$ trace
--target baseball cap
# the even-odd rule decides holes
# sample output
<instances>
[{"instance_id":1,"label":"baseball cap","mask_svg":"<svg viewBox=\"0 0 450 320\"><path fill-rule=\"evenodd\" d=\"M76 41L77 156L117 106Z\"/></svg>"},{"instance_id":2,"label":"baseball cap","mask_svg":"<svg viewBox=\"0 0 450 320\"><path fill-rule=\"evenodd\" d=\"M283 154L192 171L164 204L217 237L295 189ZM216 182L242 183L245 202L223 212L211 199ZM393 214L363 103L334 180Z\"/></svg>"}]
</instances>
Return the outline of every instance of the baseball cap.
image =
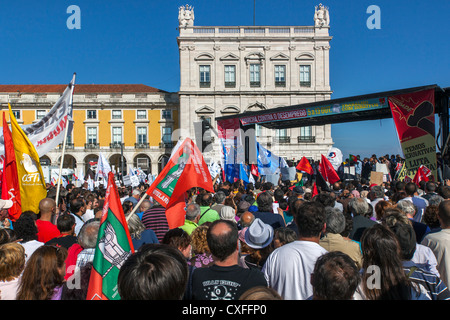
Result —
<instances>
[{"instance_id":1,"label":"baseball cap","mask_svg":"<svg viewBox=\"0 0 450 320\"><path fill-rule=\"evenodd\" d=\"M13 205L13 201L9 200L0 199L0 210L7 209L11 208Z\"/></svg>"}]
</instances>

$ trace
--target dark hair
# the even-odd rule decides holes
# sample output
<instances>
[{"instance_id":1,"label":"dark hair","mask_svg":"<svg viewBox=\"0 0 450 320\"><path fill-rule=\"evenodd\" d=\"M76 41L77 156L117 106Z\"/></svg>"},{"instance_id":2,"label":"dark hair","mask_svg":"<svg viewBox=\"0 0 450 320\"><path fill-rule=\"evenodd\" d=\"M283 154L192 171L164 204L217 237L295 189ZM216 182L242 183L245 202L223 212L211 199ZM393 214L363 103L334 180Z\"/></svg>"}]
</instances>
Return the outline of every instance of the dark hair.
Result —
<instances>
[{"instance_id":1,"label":"dark hair","mask_svg":"<svg viewBox=\"0 0 450 320\"><path fill-rule=\"evenodd\" d=\"M347 254L337 251L332 251L321 256L317 259L311 279L311 284L313 288L313 295L314 299L327 300L351 300L358 286L360 279L359 271L355 263Z\"/></svg>"},{"instance_id":2,"label":"dark hair","mask_svg":"<svg viewBox=\"0 0 450 320\"><path fill-rule=\"evenodd\" d=\"M33 240L37 240L37 236L38 230L32 215L24 214L22 213L18 219L13 223L13 228L15 231L18 239L22 239L22 242L27 242Z\"/></svg>"},{"instance_id":3,"label":"dark hair","mask_svg":"<svg viewBox=\"0 0 450 320\"><path fill-rule=\"evenodd\" d=\"M166 232L161 242L162 244L166 244L171 246L177 249L182 248L180 249L184 249L188 247L191 241L191 239L188 233L182 229L180 228L175 228Z\"/></svg>"},{"instance_id":4,"label":"dark hair","mask_svg":"<svg viewBox=\"0 0 450 320\"><path fill-rule=\"evenodd\" d=\"M336 199L327 192L320 192L315 198L314 196L314 201L317 202L321 203L323 206L328 207L326 206L334 207Z\"/></svg>"},{"instance_id":5,"label":"dark hair","mask_svg":"<svg viewBox=\"0 0 450 320\"><path fill-rule=\"evenodd\" d=\"M259 194L257 200L258 211L263 212L273 212L273 200L271 195L267 192L263 192Z\"/></svg>"},{"instance_id":6,"label":"dark hair","mask_svg":"<svg viewBox=\"0 0 450 320\"><path fill-rule=\"evenodd\" d=\"M314 202L306 202L299 206L295 216L295 221L297 225L299 234L302 237L315 237L319 236L323 228L326 221L326 215L324 207L321 203L312 201Z\"/></svg>"},{"instance_id":7,"label":"dark hair","mask_svg":"<svg viewBox=\"0 0 450 320\"><path fill-rule=\"evenodd\" d=\"M450 226L450 201L445 200L440 203L438 210L438 214L443 224L443 225L440 226L443 228Z\"/></svg>"},{"instance_id":8,"label":"dark hair","mask_svg":"<svg viewBox=\"0 0 450 320\"><path fill-rule=\"evenodd\" d=\"M414 194L417 190L417 185L415 184L416 183L411 182L407 183L405 187L405 191L408 196L410 196L414 195Z\"/></svg>"},{"instance_id":9,"label":"dark hair","mask_svg":"<svg viewBox=\"0 0 450 320\"><path fill-rule=\"evenodd\" d=\"M401 253L399 243L395 235L389 228L382 224L376 224L371 227L364 230L361 239L361 247L363 255L363 269L365 270L362 276L362 289L368 300L411 300L411 283L404 271L400 255ZM379 269L380 286L369 287L373 276L373 271L372 266L377 266Z\"/></svg>"},{"instance_id":10,"label":"dark hair","mask_svg":"<svg viewBox=\"0 0 450 320\"><path fill-rule=\"evenodd\" d=\"M81 208L85 206L85 202L83 199L77 198L75 199L73 199L70 203L70 212L74 214L78 213L79 212Z\"/></svg>"},{"instance_id":11,"label":"dark hair","mask_svg":"<svg viewBox=\"0 0 450 320\"><path fill-rule=\"evenodd\" d=\"M237 250L238 235L238 231L236 223L226 220L217 220L212 223L208 229L206 236L208 245L213 256L215 256L219 261L223 261L227 258ZM216 230L220 224L226 224L229 229L225 232L221 232L220 234L216 234Z\"/></svg>"},{"instance_id":12,"label":"dark hair","mask_svg":"<svg viewBox=\"0 0 450 320\"><path fill-rule=\"evenodd\" d=\"M298 240L296 239L298 238L296 233L293 229L286 227L281 227L274 230L274 239L278 239L282 245Z\"/></svg>"},{"instance_id":13,"label":"dark hair","mask_svg":"<svg viewBox=\"0 0 450 320\"><path fill-rule=\"evenodd\" d=\"M213 198L212 194L208 193L204 193L204 194L198 196L200 197L199 201L199 205L202 206L210 206L213 202Z\"/></svg>"},{"instance_id":14,"label":"dark hair","mask_svg":"<svg viewBox=\"0 0 450 320\"><path fill-rule=\"evenodd\" d=\"M416 249L416 235L414 229L412 225L400 222L395 223L397 224L390 226L390 228L396 236L400 246L401 252L401 256L402 260L410 260L412 259Z\"/></svg>"},{"instance_id":15,"label":"dark hair","mask_svg":"<svg viewBox=\"0 0 450 320\"><path fill-rule=\"evenodd\" d=\"M122 266L119 272L117 284L119 294L122 300L181 300L184 294L188 280L189 272L187 262L185 258L180 251L168 245L160 244L144 244L140 249L129 257Z\"/></svg>"},{"instance_id":16,"label":"dark hair","mask_svg":"<svg viewBox=\"0 0 450 320\"><path fill-rule=\"evenodd\" d=\"M75 218L73 215L69 214L62 214L58 217L57 222L57 227L60 232L69 232L76 223Z\"/></svg>"}]
</instances>

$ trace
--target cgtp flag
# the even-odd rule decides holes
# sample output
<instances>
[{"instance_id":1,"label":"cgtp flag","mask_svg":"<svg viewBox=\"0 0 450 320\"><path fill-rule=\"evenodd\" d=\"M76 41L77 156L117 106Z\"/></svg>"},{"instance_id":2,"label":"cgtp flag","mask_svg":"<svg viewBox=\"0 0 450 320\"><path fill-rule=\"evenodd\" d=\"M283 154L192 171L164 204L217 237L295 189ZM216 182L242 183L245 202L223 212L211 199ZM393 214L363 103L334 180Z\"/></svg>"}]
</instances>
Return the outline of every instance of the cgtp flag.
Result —
<instances>
[{"instance_id":1,"label":"cgtp flag","mask_svg":"<svg viewBox=\"0 0 450 320\"><path fill-rule=\"evenodd\" d=\"M327 158L335 170L337 170L342 163L343 159L343 156L341 150L337 148L333 147L331 147L328 152L327 157Z\"/></svg>"},{"instance_id":2,"label":"cgtp flag","mask_svg":"<svg viewBox=\"0 0 450 320\"><path fill-rule=\"evenodd\" d=\"M123 264L134 251L134 249L125 216L123 211L113 173L111 171L108 175L108 183L106 191L106 195L99 229L98 238L93 261L93 266L90 277L86 300L120 300L120 296L118 292L117 283L118 276L120 269Z\"/></svg>"},{"instance_id":3,"label":"cgtp flag","mask_svg":"<svg viewBox=\"0 0 450 320\"><path fill-rule=\"evenodd\" d=\"M3 132L5 152L5 159L3 167L1 189L1 198L5 200L9 200L13 201L13 205L8 211L9 218L13 221L16 221L22 213L21 207L20 186L18 178L16 159L12 137L11 132L7 123L5 116L5 112L3 112Z\"/></svg>"},{"instance_id":4,"label":"cgtp flag","mask_svg":"<svg viewBox=\"0 0 450 320\"><path fill-rule=\"evenodd\" d=\"M200 187L210 192L214 192L211 176L208 168L199 149L190 138L186 138L168 161L167 165L163 169L146 192L147 194L166 208L166 216L170 229L175 228L184 224L185 214L183 210L169 210L174 206L180 207L184 206L184 196L185 192L194 187Z\"/></svg>"},{"instance_id":5,"label":"cgtp flag","mask_svg":"<svg viewBox=\"0 0 450 320\"><path fill-rule=\"evenodd\" d=\"M11 107L8 103L11 126L11 135L14 142L14 148L16 159L18 177L20 185L21 208L23 212L28 211L39 212L39 202L46 197L47 193L44 177L40 163L39 157L35 148L19 125L11 109Z\"/></svg>"}]
</instances>

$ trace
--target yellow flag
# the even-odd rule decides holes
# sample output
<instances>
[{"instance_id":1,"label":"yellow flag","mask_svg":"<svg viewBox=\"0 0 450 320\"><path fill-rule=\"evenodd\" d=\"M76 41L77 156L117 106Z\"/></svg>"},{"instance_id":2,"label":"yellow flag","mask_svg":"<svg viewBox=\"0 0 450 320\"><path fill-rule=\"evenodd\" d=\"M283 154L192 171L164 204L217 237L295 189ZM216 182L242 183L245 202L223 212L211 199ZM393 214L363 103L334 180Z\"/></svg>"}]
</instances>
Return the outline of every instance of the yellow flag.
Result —
<instances>
[{"instance_id":1,"label":"yellow flag","mask_svg":"<svg viewBox=\"0 0 450 320\"><path fill-rule=\"evenodd\" d=\"M29 211L34 211L37 215L39 208L39 202L48 195L47 193L43 174L38 155L35 148L22 129L18 124L9 104L8 103L11 126L11 133L14 146L20 190L22 212Z\"/></svg>"}]
</instances>

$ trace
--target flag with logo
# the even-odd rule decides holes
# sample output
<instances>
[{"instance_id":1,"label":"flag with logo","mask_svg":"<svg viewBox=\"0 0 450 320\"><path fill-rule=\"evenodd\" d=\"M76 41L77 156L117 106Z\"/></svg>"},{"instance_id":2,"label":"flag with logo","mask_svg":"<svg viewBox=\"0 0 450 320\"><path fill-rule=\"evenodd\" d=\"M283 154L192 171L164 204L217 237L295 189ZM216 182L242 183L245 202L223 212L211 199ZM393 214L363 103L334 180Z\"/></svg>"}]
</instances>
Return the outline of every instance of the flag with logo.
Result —
<instances>
[{"instance_id":1,"label":"flag with logo","mask_svg":"<svg viewBox=\"0 0 450 320\"><path fill-rule=\"evenodd\" d=\"M20 186L18 178L16 159L12 137L11 132L7 123L5 115L5 112L3 112L3 132L5 152L5 158L4 162L2 175L1 194L1 198L5 200L9 200L13 201L13 205L8 211L9 218L13 221L17 220L21 214L22 210L21 209Z\"/></svg>"},{"instance_id":2,"label":"flag with logo","mask_svg":"<svg viewBox=\"0 0 450 320\"><path fill-rule=\"evenodd\" d=\"M195 144L190 138L186 138L181 144L175 153L172 155L167 164L153 182L147 191L147 194L159 203L166 208L166 216L170 229L175 228L184 224L185 214L183 210L170 210L170 208L176 205L180 206L184 206L184 196L185 192L194 187L198 187L210 192L214 192L211 176L208 167L203 158L203 155Z\"/></svg>"},{"instance_id":3,"label":"flag with logo","mask_svg":"<svg viewBox=\"0 0 450 320\"><path fill-rule=\"evenodd\" d=\"M425 166L421 165L417 170L415 175L413 179L413 182L418 186L421 181L425 181L425 182L429 181L429 178L427 178L431 175L431 171L427 168Z\"/></svg>"},{"instance_id":4,"label":"flag with logo","mask_svg":"<svg viewBox=\"0 0 450 320\"><path fill-rule=\"evenodd\" d=\"M134 249L128 227L115 182L114 174L110 171L108 178L105 201L100 222L98 237L94 255L93 266L90 277L86 300L120 300L120 296L118 292L117 283L118 276L120 269L123 264L134 251Z\"/></svg>"},{"instance_id":5,"label":"flag with logo","mask_svg":"<svg viewBox=\"0 0 450 320\"><path fill-rule=\"evenodd\" d=\"M285 159L282 157L277 156L267 149L262 146L258 141L257 143L257 153L258 171L263 175L271 175L279 173L281 170L281 168L287 168L289 167Z\"/></svg>"},{"instance_id":6,"label":"flag with logo","mask_svg":"<svg viewBox=\"0 0 450 320\"><path fill-rule=\"evenodd\" d=\"M328 152L328 153L327 157L326 157L333 167L336 171L342 163L343 159L343 156L341 150L337 148L333 147L331 147Z\"/></svg>"},{"instance_id":7,"label":"flag with logo","mask_svg":"<svg viewBox=\"0 0 450 320\"><path fill-rule=\"evenodd\" d=\"M339 176L330 162L324 155L321 155L321 161L319 165L318 170L325 180L332 184L340 180Z\"/></svg>"},{"instance_id":8,"label":"flag with logo","mask_svg":"<svg viewBox=\"0 0 450 320\"><path fill-rule=\"evenodd\" d=\"M27 211L39 212L39 202L46 197L47 193L43 172L40 163L39 157L34 146L30 141L25 133L19 125L13 113L10 105L8 103L11 125L11 134L14 144L14 148L16 159L17 170L20 187L20 195L22 212Z\"/></svg>"}]
</instances>

